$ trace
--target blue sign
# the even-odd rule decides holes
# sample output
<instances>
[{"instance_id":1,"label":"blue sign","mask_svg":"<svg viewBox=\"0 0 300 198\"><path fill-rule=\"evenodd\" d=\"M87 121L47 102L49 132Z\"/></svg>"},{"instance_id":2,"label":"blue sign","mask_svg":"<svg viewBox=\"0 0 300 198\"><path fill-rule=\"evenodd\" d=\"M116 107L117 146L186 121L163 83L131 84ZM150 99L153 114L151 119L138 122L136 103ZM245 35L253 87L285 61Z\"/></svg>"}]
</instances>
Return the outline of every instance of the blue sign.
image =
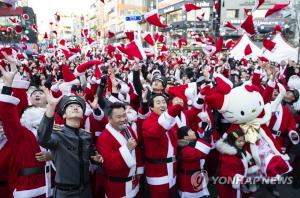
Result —
<instances>
[{"instance_id":1,"label":"blue sign","mask_svg":"<svg viewBox=\"0 0 300 198\"><path fill-rule=\"evenodd\" d=\"M127 21L141 21L142 19L142 17L140 16L126 16L125 19Z\"/></svg>"}]
</instances>

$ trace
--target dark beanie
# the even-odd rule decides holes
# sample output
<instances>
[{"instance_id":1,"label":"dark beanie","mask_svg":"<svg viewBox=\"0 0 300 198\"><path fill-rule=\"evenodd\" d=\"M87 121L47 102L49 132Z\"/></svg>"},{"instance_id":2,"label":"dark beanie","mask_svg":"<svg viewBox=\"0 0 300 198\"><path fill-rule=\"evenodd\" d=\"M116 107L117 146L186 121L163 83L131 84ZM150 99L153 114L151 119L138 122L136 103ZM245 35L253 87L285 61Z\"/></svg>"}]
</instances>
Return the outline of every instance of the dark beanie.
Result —
<instances>
[{"instance_id":1,"label":"dark beanie","mask_svg":"<svg viewBox=\"0 0 300 198\"><path fill-rule=\"evenodd\" d=\"M183 136L188 136L188 132L190 129L190 127L186 126L182 126L184 127L179 128L177 132L177 135L178 139L182 139L185 137Z\"/></svg>"}]
</instances>

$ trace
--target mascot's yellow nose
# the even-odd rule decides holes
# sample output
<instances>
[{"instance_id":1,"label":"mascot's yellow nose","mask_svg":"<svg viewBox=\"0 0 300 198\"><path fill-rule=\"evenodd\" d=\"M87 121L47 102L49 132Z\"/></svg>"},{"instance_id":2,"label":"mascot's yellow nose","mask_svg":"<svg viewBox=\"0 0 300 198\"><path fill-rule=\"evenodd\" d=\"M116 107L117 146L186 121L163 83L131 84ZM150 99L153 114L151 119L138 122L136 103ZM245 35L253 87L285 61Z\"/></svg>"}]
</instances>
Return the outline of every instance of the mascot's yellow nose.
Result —
<instances>
[{"instance_id":1,"label":"mascot's yellow nose","mask_svg":"<svg viewBox=\"0 0 300 198\"><path fill-rule=\"evenodd\" d=\"M256 111L256 109L254 109L253 108L252 113L255 113Z\"/></svg>"}]
</instances>

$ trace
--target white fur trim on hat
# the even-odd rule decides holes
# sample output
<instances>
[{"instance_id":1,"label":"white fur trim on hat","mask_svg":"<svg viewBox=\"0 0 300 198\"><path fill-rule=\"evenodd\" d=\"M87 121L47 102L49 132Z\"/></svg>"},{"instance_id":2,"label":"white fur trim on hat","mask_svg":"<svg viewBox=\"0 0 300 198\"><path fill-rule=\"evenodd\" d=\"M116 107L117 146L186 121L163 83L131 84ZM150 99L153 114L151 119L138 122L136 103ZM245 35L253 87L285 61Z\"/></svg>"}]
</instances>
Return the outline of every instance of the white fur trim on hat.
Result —
<instances>
[{"instance_id":1,"label":"white fur trim on hat","mask_svg":"<svg viewBox=\"0 0 300 198\"><path fill-rule=\"evenodd\" d=\"M294 145L298 144L300 141L299 135L296 131L292 130L288 133L289 138ZM293 140L292 137L293 133L295 135L297 135L297 140Z\"/></svg>"},{"instance_id":2,"label":"white fur trim on hat","mask_svg":"<svg viewBox=\"0 0 300 198\"><path fill-rule=\"evenodd\" d=\"M30 83L29 81L21 80L13 80L12 87L13 88L26 89L27 91L28 87L29 89Z\"/></svg>"}]
</instances>

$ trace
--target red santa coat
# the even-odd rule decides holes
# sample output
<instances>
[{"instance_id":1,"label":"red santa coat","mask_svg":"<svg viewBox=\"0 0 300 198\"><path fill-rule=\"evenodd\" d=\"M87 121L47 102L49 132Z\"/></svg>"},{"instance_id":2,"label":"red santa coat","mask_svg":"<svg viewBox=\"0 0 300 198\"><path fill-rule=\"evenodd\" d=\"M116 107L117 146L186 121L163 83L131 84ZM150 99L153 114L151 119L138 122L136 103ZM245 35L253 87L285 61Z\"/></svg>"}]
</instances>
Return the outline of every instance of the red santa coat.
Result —
<instances>
[{"instance_id":1,"label":"red santa coat","mask_svg":"<svg viewBox=\"0 0 300 198\"><path fill-rule=\"evenodd\" d=\"M7 138L4 136L0 141L0 183L3 183L1 184L0 185L0 193L1 197L5 198L9 198L10 197L9 190L8 181L8 177L9 163L11 154L11 150L10 146L7 142Z\"/></svg>"},{"instance_id":2,"label":"red santa coat","mask_svg":"<svg viewBox=\"0 0 300 198\"><path fill-rule=\"evenodd\" d=\"M22 80L14 80L12 85L13 91L13 96L19 99L20 101L17 106L17 110L18 110L19 117L21 117L21 115L26 108L27 108L29 103L28 102L27 90L30 84L30 82Z\"/></svg>"},{"instance_id":3,"label":"red santa coat","mask_svg":"<svg viewBox=\"0 0 300 198\"><path fill-rule=\"evenodd\" d=\"M244 196L244 194L241 189L241 185L245 180L248 170L248 162L246 156L244 156L244 154L242 159L237 156L237 149L234 147L226 143L222 140L221 140L217 142L217 147L216 145L217 150L221 153L219 159L219 167L220 165L219 173L219 177L224 177L231 182L225 184L217 183L216 188L217 186L218 196L220 198L239 198ZM256 166L255 169L259 169Z\"/></svg>"},{"instance_id":4,"label":"red santa coat","mask_svg":"<svg viewBox=\"0 0 300 198\"><path fill-rule=\"evenodd\" d=\"M178 130L178 128L185 126L188 126L192 128L193 129L195 129L194 127L198 125L197 120L195 119L200 112L202 108L203 105L195 104L194 104L190 110L186 110L181 112L180 114L180 118L179 116L176 116L176 122L175 129ZM195 131L197 130L193 130Z\"/></svg>"},{"instance_id":5,"label":"red santa coat","mask_svg":"<svg viewBox=\"0 0 300 198\"><path fill-rule=\"evenodd\" d=\"M0 118L2 121L5 134L11 146L12 155L11 156L11 162L9 168L9 184L11 192L15 198L35 197L38 196L45 195L46 191L45 180L45 173L26 176L19 175L20 171L25 168L36 168L45 167L45 162L38 162L35 158L35 154L41 152L39 145L33 133L25 128L21 126L18 115L18 112L16 106L20 100L12 96L4 95L0 95Z\"/></svg>"},{"instance_id":6,"label":"red santa coat","mask_svg":"<svg viewBox=\"0 0 300 198\"><path fill-rule=\"evenodd\" d=\"M192 173L193 171L195 175L198 171L200 172L202 168L201 167L201 160L205 158L210 151L211 147L211 145L201 139L199 139L196 143L195 147L189 146L184 147L180 152L180 159L178 163L179 164L178 169L178 177L177 182L180 196L183 197L198 197L209 196L209 193L205 185L201 188L197 189L196 186L193 186L192 181ZM203 182L209 182L204 179L203 177Z\"/></svg>"},{"instance_id":7,"label":"red santa coat","mask_svg":"<svg viewBox=\"0 0 300 198\"><path fill-rule=\"evenodd\" d=\"M120 177L124 178L138 175L143 173L144 169L143 168L141 154L139 146L137 146L134 150L130 152L127 147L127 141L121 133L117 131L108 123L105 129L102 133L98 138L97 143L97 149L99 153L103 156L104 161L103 165L104 167L105 181L105 185L106 195L108 198L131 197L135 197L139 190L139 182L137 177L134 179L124 183L118 182L114 182L110 181L108 177ZM136 136L130 127L129 128L132 137L137 140Z\"/></svg>"},{"instance_id":8,"label":"red santa coat","mask_svg":"<svg viewBox=\"0 0 300 198\"><path fill-rule=\"evenodd\" d=\"M293 114L290 109L286 106L280 104L277 109L277 110L272 116L268 127L272 130L279 132L278 135L273 135L276 140L282 148L286 146L285 144L284 144L287 137L288 136L290 136L290 132L295 131L296 131L296 123Z\"/></svg>"},{"instance_id":9,"label":"red santa coat","mask_svg":"<svg viewBox=\"0 0 300 198\"><path fill-rule=\"evenodd\" d=\"M173 128L176 123L175 118L169 115L167 111L160 116L152 111L148 118L144 120L142 128L142 134L144 142L144 152L146 160L145 167L145 173L147 182L150 188L150 194L151 192L151 186L167 186L167 189L172 188L176 183L176 162L172 162L163 164L159 164L149 163L147 159L162 159L175 157L177 153L177 141L176 130Z\"/></svg>"}]
</instances>

